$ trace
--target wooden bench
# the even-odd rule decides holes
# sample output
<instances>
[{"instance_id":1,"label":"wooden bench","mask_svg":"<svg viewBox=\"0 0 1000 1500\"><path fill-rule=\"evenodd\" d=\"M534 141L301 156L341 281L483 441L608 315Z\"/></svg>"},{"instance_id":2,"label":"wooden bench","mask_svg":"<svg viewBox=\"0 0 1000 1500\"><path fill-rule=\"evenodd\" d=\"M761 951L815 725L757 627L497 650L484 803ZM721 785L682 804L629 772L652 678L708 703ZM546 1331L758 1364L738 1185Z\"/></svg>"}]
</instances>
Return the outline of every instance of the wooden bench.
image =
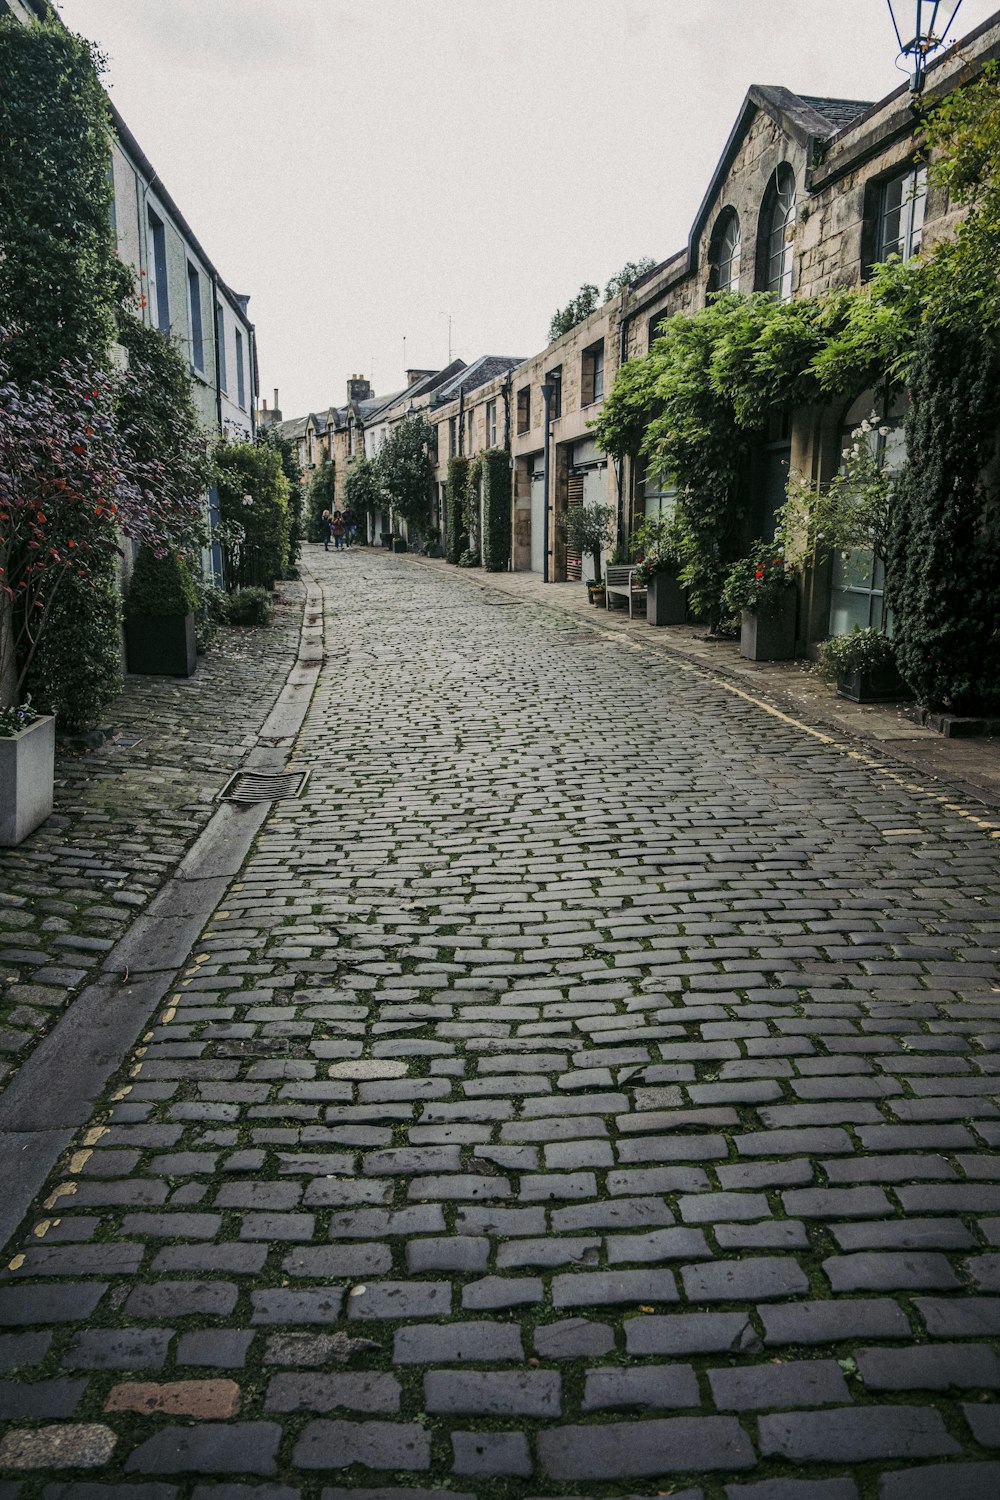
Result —
<instances>
[{"instance_id":1,"label":"wooden bench","mask_svg":"<svg viewBox=\"0 0 1000 1500\"><path fill-rule=\"evenodd\" d=\"M636 597L645 602L647 589L634 584L633 577L636 570L632 565L606 565L605 572L606 608L610 608L610 597L612 593L628 597L630 618L633 618L633 604Z\"/></svg>"}]
</instances>

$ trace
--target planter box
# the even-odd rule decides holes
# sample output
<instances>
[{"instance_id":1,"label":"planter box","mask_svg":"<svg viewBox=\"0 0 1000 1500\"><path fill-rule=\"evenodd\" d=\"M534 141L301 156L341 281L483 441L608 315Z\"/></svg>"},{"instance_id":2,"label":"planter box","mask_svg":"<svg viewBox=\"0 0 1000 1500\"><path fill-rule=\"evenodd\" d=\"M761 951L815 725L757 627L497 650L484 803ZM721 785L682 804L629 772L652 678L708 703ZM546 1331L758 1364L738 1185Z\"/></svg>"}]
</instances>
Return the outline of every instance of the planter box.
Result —
<instances>
[{"instance_id":1,"label":"planter box","mask_svg":"<svg viewBox=\"0 0 1000 1500\"><path fill-rule=\"evenodd\" d=\"M837 694L854 702L863 703L902 701L912 700L913 694L894 666L890 665L870 672L855 672L837 680Z\"/></svg>"},{"instance_id":2,"label":"planter box","mask_svg":"<svg viewBox=\"0 0 1000 1500\"><path fill-rule=\"evenodd\" d=\"M778 661L793 660L795 652L795 633L797 594L795 588L786 588L780 603L766 614L743 612L741 623L740 652L744 658L754 661Z\"/></svg>"},{"instance_id":3,"label":"planter box","mask_svg":"<svg viewBox=\"0 0 1000 1500\"><path fill-rule=\"evenodd\" d=\"M53 806L55 719L49 716L37 720L14 736L0 738L0 846L18 845L51 814Z\"/></svg>"},{"instance_id":4,"label":"planter box","mask_svg":"<svg viewBox=\"0 0 1000 1500\"><path fill-rule=\"evenodd\" d=\"M673 572L662 572L654 575L650 580L647 593L646 614L647 622L654 626L665 626L685 623L687 616L687 602L685 593Z\"/></svg>"},{"instance_id":5,"label":"planter box","mask_svg":"<svg viewBox=\"0 0 1000 1500\"><path fill-rule=\"evenodd\" d=\"M407 543L405 539L399 538L393 538L392 543L392 548L393 552L399 554L407 552Z\"/></svg>"},{"instance_id":6,"label":"planter box","mask_svg":"<svg viewBox=\"0 0 1000 1500\"><path fill-rule=\"evenodd\" d=\"M161 617L137 615L126 617L127 664L129 672L147 675L192 676L197 666L197 649L194 617L193 613L182 617L171 616Z\"/></svg>"}]
</instances>

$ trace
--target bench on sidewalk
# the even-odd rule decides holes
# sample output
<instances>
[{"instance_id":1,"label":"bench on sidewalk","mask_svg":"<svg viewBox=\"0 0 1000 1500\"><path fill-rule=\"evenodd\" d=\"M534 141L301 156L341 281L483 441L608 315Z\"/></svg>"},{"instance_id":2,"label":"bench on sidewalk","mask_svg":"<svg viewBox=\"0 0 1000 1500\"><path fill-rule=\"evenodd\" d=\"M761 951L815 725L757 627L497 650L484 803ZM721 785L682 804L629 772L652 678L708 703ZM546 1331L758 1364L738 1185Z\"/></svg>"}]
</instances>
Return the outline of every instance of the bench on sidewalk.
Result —
<instances>
[{"instance_id":1,"label":"bench on sidewalk","mask_svg":"<svg viewBox=\"0 0 1000 1500\"><path fill-rule=\"evenodd\" d=\"M629 602L629 616L633 618L633 602L637 598L644 602L647 596L647 589L634 584L635 567L627 565L606 565L605 572L606 608L610 608L610 597L613 593L627 597Z\"/></svg>"}]
</instances>

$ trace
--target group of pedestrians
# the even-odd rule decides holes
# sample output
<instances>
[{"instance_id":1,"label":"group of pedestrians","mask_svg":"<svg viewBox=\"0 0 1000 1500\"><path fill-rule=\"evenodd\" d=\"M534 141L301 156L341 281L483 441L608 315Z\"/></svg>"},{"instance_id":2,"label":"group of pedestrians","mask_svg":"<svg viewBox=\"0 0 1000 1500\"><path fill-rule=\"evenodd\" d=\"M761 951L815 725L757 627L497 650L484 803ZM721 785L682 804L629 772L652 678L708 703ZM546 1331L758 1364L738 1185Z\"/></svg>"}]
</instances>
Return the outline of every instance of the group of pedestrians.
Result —
<instances>
[{"instance_id":1,"label":"group of pedestrians","mask_svg":"<svg viewBox=\"0 0 1000 1500\"><path fill-rule=\"evenodd\" d=\"M356 534L356 525L352 512L348 510L344 511L324 509L321 519L322 537L325 551L329 551L331 537L336 551L345 547L349 548L353 546Z\"/></svg>"}]
</instances>

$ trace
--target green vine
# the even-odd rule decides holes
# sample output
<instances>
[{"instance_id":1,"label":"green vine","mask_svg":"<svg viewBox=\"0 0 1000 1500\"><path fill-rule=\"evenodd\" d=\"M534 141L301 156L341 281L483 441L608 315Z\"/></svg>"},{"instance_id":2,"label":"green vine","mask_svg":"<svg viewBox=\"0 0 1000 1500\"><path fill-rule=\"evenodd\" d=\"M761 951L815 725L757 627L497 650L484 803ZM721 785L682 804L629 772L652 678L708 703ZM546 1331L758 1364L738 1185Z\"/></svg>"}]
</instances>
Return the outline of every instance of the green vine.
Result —
<instances>
[{"instance_id":1,"label":"green vine","mask_svg":"<svg viewBox=\"0 0 1000 1500\"><path fill-rule=\"evenodd\" d=\"M454 455L449 459L446 486L446 504L447 508L445 552L446 560L457 565L469 546L468 532L465 520L465 508L469 467L469 460L463 455Z\"/></svg>"},{"instance_id":2,"label":"green vine","mask_svg":"<svg viewBox=\"0 0 1000 1500\"><path fill-rule=\"evenodd\" d=\"M511 476L509 456L503 448L492 448L480 454L483 489L483 535L480 540L482 565L486 571L500 572L506 569L510 560L511 540Z\"/></svg>"}]
</instances>

